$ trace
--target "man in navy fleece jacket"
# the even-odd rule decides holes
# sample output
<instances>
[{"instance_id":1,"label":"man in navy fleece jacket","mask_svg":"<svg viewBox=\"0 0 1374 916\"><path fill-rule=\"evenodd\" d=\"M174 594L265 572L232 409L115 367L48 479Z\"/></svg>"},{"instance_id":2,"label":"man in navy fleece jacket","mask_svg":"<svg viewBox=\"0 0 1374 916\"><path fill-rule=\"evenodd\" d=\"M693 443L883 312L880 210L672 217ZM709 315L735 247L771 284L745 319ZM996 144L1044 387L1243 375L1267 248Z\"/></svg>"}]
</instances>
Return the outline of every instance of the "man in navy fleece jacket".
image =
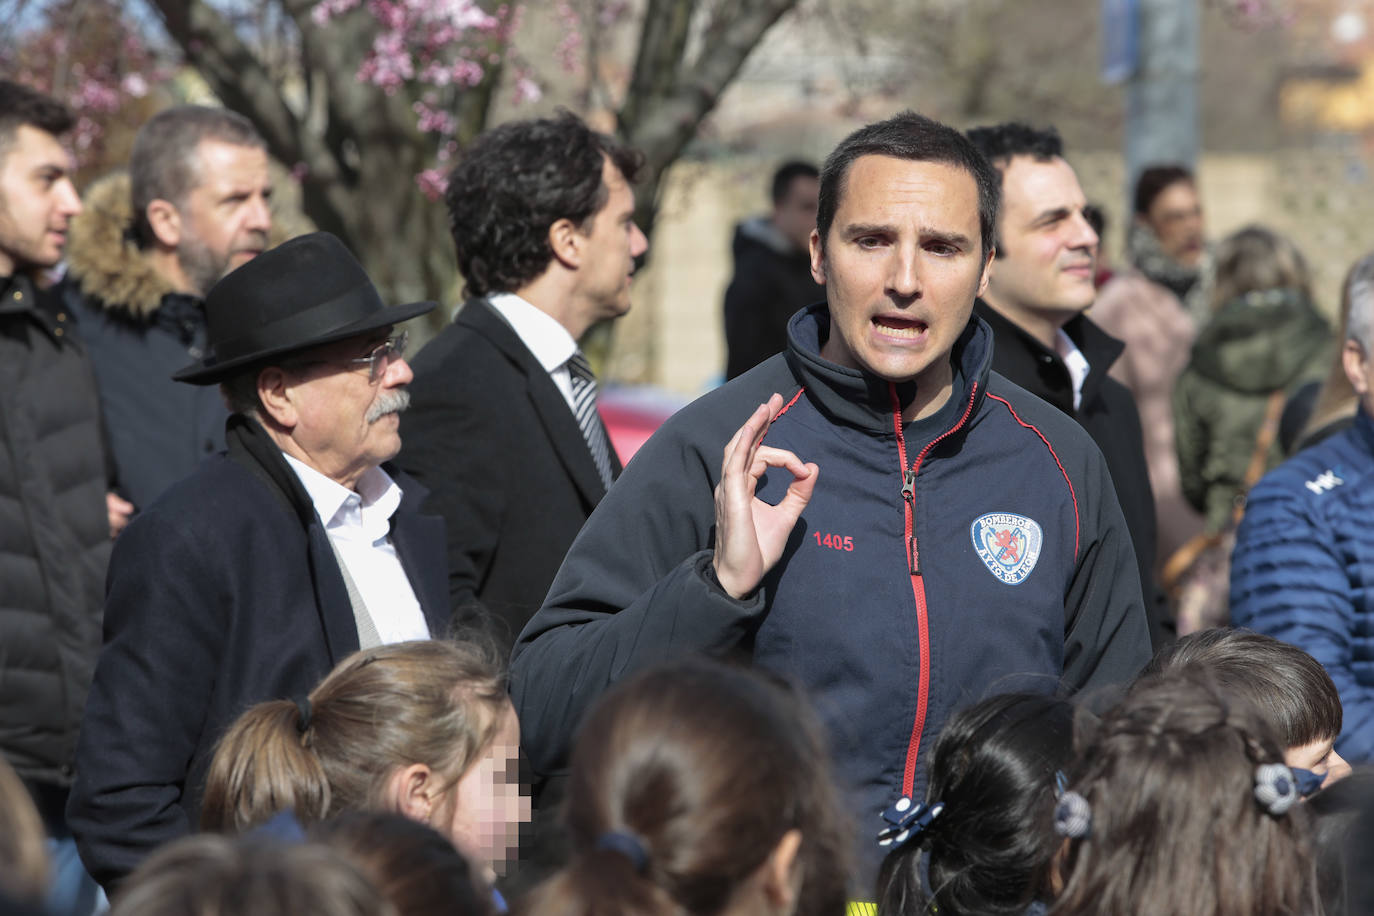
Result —
<instances>
[{"instance_id":1,"label":"man in navy fleece jacket","mask_svg":"<svg viewBox=\"0 0 1374 916\"><path fill-rule=\"evenodd\" d=\"M879 813L900 797L921 797L925 780L921 752L955 708L1009 688L1050 692L1093 689L1131 679L1150 653L1133 548L1102 455L1075 421L991 372L992 334L971 312L992 262L1000 179L960 133L910 112L855 132L831 154L822 173L818 225L811 239L812 272L829 300L796 313L789 326L789 349L679 412L639 453L576 539L543 607L522 632L513 657L513 692L532 763L543 777L561 772L579 718L607 685L651 663L689 653L747 652L756 663L804 683L828 726L840 778L854 803L863 883L877 870Z\"/></svg>"}]
</instances>

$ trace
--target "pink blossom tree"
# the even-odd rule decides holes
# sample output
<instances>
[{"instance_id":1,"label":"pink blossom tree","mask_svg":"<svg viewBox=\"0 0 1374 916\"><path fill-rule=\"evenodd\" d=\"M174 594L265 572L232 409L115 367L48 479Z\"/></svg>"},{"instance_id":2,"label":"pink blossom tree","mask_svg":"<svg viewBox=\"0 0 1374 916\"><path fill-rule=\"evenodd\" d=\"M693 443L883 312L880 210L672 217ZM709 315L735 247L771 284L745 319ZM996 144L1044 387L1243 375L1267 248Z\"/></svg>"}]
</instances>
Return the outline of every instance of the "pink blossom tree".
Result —
<instances>
[{"instance_id":1,"label":"pink blossom tree","mask_svg":"<svg viewBox=\"0 0 1374 916\"><path fill-rule=\"evenodd\" d=\"M248 116L301 185L303 208L317 226L340 235L360 256L385 295L393 299L452 298L456 273L441 196L444 176L458 150L486 127L496 108L508 111L541 98L551 63L570 84L588 75L590 57L612 53L599 39L612 27L638 31L633 65L620 68L627 77L598 98L599 119L647 153L647 180L641 190L641 222L650 230L662 175L686 146L762 36L798 0L549 0L296 0L147 0L183 62L196 70L223 104ZM123 101L165 77L153 61L127 51L111 56L108 39L81 60L102 62L98 80L71 67L40 85L52 89L55 79L82 79L83 110L116 112ZM62 23L96 6L123 13L120 35L152 24L113 0L0 0L20 21L57 23L53 40L60 42ZM539 52L543 74L525 57L517 34L535 20L552 45ZM6 52L0 53L0 71L20 72ZM30 49L30 57L52 63L50 50Z\"/></svg>"}]
</instances>

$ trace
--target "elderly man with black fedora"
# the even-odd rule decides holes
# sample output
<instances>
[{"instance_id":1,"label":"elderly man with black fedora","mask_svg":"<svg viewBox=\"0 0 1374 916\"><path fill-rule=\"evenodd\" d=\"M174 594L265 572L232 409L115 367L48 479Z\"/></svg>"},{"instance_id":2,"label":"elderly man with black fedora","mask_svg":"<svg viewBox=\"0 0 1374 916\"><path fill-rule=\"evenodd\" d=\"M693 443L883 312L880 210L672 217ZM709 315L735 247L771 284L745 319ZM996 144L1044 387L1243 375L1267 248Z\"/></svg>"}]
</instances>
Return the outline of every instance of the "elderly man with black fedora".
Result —
<instances>
[{"instance_id":1,"label":"elderly man with black fedora","mask_svg":"<svg viewBox=\"0 0 1374 916\"><path fill-rule=\"evenodd\" d=\"M173 376L181 382L220 385L233 411L227 423L227 448L140 513L116 542L107 584L104 642L81 730L69 815L83 860L98 881L110 888L157 847L195 829L206 768L222 731L250 704L271 698L300 698L341 659L363 646L444 634L449 617L443 520L418 512L424 493L414 482L386 464L400 449L397 413L407 405L411 371L402 356L405 334L393 335L395 324L433 309L432 301L387 308L354 256L332 235L316 233L289 241L234 270L209 291L206 302L209 344L205 358Z\"/></svg>"}]
</instances>

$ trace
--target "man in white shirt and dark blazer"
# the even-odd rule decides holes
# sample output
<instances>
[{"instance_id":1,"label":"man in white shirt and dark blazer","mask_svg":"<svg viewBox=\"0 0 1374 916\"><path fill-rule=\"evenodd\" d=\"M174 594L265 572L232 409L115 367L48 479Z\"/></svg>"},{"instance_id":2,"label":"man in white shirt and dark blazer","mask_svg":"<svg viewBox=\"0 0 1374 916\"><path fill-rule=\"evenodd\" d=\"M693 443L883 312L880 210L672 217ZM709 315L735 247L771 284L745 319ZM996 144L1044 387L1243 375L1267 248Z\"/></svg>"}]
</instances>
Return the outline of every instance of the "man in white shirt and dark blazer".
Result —
<instances>
[{"instance_id":1,"label":"man in white shirt and dark blazer","mask_svg":"<svg viewBox=\"0 0 1374 916\"><path fill-rule=\"evenodd\" d=\"M459 266L470 296L455 320L415 357L411 408L402 419L403 449L396 462L431 492L427 507L444 517L449 533L449 586L456 617L467 625L477 621L508 648L541 603L574 537L621 469L595 408L595 385L576 343L593 324L628 312L630 278L648 243L634 221L633 182L642 157L566 113L558 118L513 122L479 136L449 176L446 198Z\"/></svg>"}]
</instances>

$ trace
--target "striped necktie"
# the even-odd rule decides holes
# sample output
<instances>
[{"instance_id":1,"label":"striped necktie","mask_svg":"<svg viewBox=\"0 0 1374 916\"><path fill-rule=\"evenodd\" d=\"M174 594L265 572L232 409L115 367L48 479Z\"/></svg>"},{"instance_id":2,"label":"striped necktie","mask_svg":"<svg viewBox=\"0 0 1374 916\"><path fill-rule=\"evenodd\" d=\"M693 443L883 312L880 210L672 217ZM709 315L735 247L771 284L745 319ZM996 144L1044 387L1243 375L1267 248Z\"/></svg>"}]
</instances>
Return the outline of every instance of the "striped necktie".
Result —
<instances>
[{"instance_id":1,"label":"striped necktie","mask_svg":"<svg viewBox=\"0 0 1374 916\"><path fill-rule=\"evenodd\" d=\"M584 354L579 348L567 362L570 375L572 395L572 410L605 487L609 489L613 481L610 458L610 446L608 436L597 408L597 385L595 377Z\"/></svg>"}]
</instances>

